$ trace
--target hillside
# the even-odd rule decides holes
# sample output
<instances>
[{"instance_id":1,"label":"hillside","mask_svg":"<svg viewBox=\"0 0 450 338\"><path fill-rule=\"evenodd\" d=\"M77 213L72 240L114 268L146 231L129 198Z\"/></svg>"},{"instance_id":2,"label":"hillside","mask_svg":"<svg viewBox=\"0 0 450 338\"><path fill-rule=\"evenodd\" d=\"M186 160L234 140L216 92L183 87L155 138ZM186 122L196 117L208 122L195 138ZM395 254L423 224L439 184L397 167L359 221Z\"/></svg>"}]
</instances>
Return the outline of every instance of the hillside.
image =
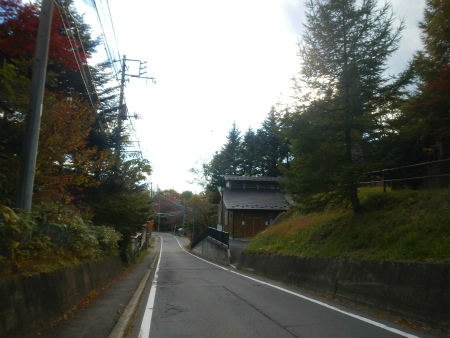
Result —
<instances>
[{"instance_id":1,"label":"hillside","mask_svg":"<svg viewBox=\"0 0 450 338\"><path fill-rule=\"evenodd\" d=\"M301 214L297 211L289 211L277 223L255 237L246 248L246 252L254 252L287 255L333 257L370 260L445 262L450 264L450 189L412 191L414 190L388 191L384 194L381 188L360 188L359 195L363 210L357 214L345 208L328 210L321 213Z\"/></svg>"}]
</instances>

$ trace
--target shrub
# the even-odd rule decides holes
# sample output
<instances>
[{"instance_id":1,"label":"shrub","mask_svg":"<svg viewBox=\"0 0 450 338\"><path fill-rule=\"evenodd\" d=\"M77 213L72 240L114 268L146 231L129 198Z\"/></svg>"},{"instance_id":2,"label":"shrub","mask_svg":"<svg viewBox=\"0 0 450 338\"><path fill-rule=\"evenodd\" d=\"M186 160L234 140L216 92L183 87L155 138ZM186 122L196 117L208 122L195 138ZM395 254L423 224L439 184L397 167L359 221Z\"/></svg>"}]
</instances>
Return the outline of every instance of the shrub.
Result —
<instances>
[{"instance_id":1,"label":"shrub","mask_svg":"<svg viewBox=\"0 0 450 338\"><path fill-rule=\"evenodd\" d=\"M92 222L84 219L72 209L64 210L58 206L46 204L40 206L31 212L19 211L15 212L10 208L0 205L0 260L2 271L15 274L32 273L51 270L50 265L59 266L67 264L68 257L71 264L77 261L89 261L119 254L119 241L122 240L122 235L111 227L103 226L93 226ZM19 271L26 268L28 271Z\"/></svg>"}]
</instances>

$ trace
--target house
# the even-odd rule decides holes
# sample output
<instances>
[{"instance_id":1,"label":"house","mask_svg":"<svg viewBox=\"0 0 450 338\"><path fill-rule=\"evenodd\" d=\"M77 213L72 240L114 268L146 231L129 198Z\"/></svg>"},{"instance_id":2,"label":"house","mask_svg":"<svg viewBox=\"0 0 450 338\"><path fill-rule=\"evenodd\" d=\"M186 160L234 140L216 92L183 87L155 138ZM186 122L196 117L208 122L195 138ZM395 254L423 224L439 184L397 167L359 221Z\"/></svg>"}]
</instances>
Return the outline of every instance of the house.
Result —
<instances>
[{"instance_id":1,"label":"house","mask_svg":"<svg viewBox=\"0 0 450 338\"><path fill-rule=\"evenodd\" d=\"M279 214L289 209L289 204L286 199L286 196L281 192L281 188L279 184L280 178L276 177L264 177L242 176L224 175L225 187L221 187L217 193L213 202L218 204L218 222L217 229L224 231L229 232L231 238L252 238L259 232L266 229L276 218Z\"/></svg>"}]
</instances>

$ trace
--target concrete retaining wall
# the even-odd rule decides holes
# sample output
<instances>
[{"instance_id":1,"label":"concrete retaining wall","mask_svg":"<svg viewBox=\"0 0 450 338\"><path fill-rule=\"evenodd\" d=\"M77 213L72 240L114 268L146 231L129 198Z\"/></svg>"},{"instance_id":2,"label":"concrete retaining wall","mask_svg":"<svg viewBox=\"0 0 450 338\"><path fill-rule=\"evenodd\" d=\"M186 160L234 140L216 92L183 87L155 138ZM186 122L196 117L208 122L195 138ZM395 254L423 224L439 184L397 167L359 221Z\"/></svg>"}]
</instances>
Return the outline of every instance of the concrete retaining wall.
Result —
<instances>
[{"instance_id":1,"label":"concrete retaining wall","mask_svg":"<svg viewBox=\"0 0 450 338\"><path fill-rule=\"evenodd\" d=\"M399 318L403 318L427 327L445 332L450 334L450 264L384 262L356 261L340 259L309 257L302 257L256 254L250 254L242 252L237 268L254 272L273 279L277 280L345 302Z\"/></svg>"},{"instance_id":2,"label":"concrete retaining wall","mask_svg":"<svg viewBox=\"0 0 450 338\"><path fill-rule=\"evenodd\" d=\"M191 251L195 254L220 264L229 265L230 263L230 252L228 247L214 240L209 237L207 237L195 246Z\"/></svg>"},{"instance_id":3,"label":"concrete retaining wall","mask_svg":"<svg viewBox=\"0 0 450 338\"><path fill-rule=\"evenodd\" d=\"M123 272L123 266L121 258L117 256L93 263L83 264L49 273L44 273L25 278L0 281L0 338L7 337L25 337L41 330L70 310L81 301L93 290L100 289Z\"/></svg>"}]
</instances>

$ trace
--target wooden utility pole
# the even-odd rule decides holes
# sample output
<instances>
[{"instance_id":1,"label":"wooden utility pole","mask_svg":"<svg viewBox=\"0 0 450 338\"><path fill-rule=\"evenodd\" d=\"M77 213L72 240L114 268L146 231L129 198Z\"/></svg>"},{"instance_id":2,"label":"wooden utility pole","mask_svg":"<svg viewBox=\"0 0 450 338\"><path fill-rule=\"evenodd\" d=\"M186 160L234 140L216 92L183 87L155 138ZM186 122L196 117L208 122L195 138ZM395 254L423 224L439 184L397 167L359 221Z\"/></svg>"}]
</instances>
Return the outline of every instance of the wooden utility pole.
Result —
<instances>
[{"instance_id":1,"label":"wooden utility pole","mask_svg":"<svg viewBox=\"0 0 450 338\"><path fill-rule=\"evenodd\" d=\"M46 76L50 37L52 22L53 8L54 4L53 0L43 0L42 3L38 29L38 33L36 45L36 53L33 70L31 86L31 90L29 106L26 121L26 128L20 170L19 182L16 205L19 209L31 210L37 155L41 117Z\"/></svg>"}]
</instances>

